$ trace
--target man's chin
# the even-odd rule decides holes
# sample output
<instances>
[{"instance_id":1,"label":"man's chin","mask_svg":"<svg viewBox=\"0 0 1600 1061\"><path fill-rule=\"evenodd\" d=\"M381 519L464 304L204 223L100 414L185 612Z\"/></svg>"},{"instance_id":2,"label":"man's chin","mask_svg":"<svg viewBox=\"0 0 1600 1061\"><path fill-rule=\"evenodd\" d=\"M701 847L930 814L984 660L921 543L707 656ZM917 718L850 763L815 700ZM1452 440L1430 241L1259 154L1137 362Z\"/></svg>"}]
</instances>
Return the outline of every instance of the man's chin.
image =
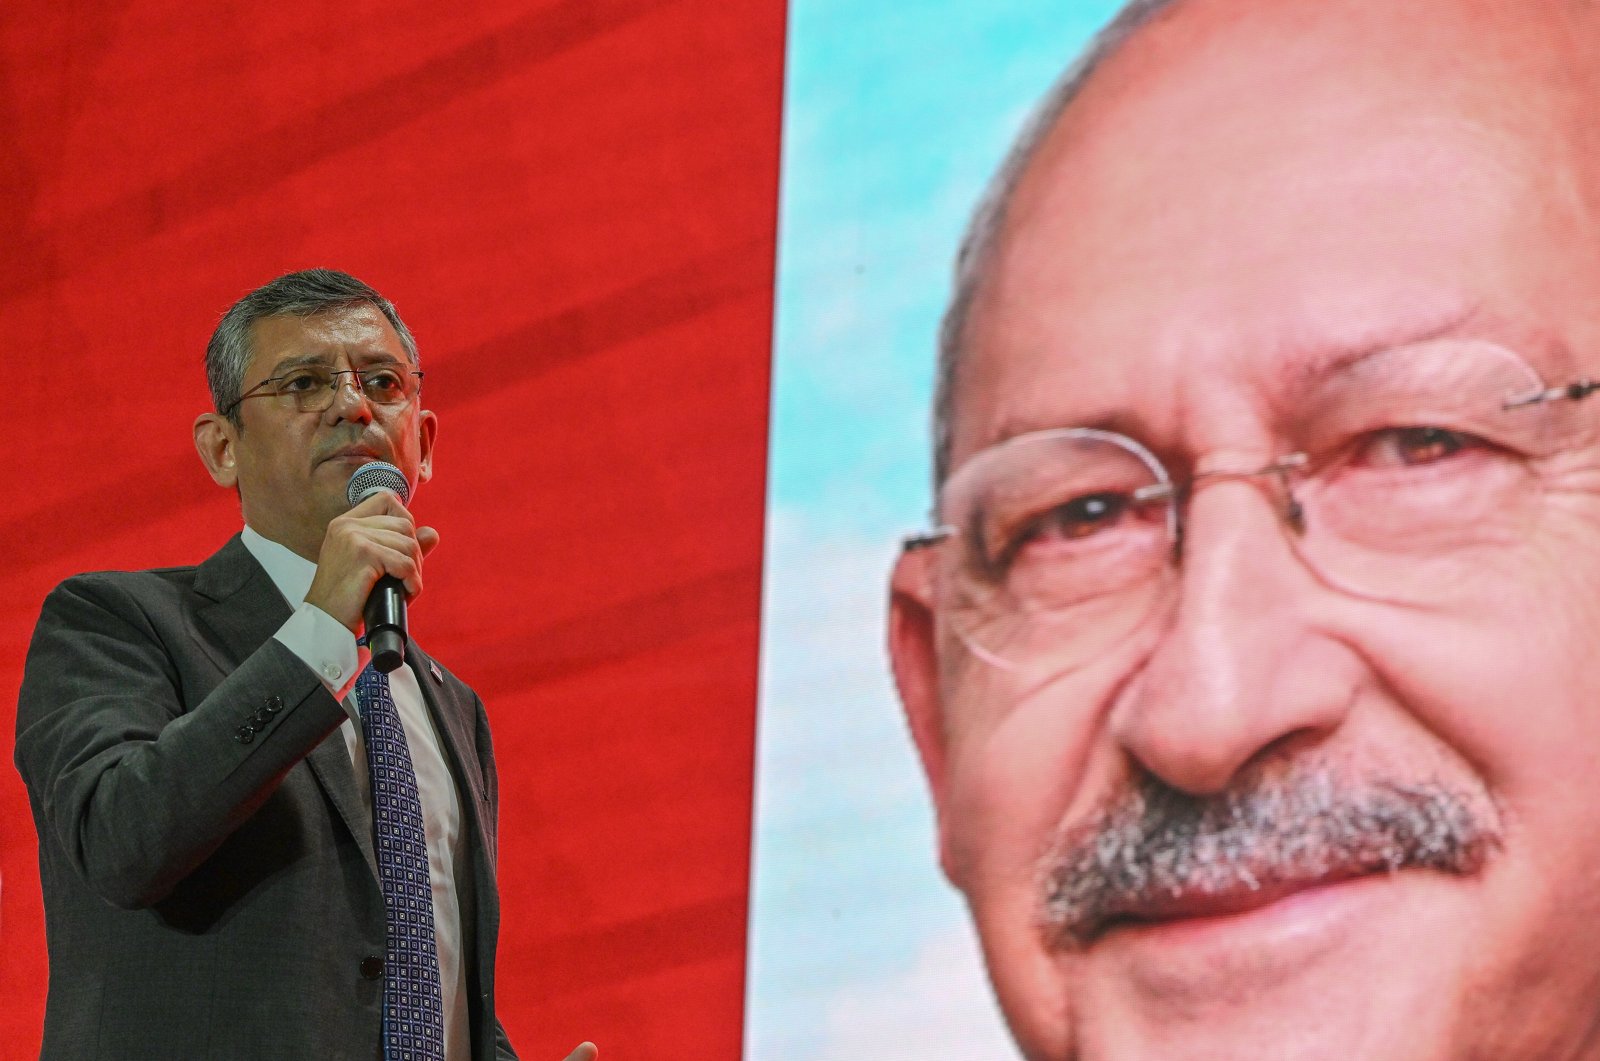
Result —
<instances>
[{"instance_id":1,"label":"man's chin","mask_svg":"<svg viewBox=\"0 0 1600 1061\"><path fill-rule=\"evenodd\" d=\"M1113 923L1084 948L1051 958L1054 999L1032 998L1030 1014L1061 1013L1068 1028L1029 1027L1030 1000L1002 990L1013 1027L1030 1058L1075 1061L1272 1058L1276 1061L1442 1061L1455 1057L1445 1046L1457 1034L1466 970L1472 965L1471 909L1477 901L1478 881L1425 871L1367 875L1299 889L1259 906L1223 914Z\"/></svg>"}]
</instances>

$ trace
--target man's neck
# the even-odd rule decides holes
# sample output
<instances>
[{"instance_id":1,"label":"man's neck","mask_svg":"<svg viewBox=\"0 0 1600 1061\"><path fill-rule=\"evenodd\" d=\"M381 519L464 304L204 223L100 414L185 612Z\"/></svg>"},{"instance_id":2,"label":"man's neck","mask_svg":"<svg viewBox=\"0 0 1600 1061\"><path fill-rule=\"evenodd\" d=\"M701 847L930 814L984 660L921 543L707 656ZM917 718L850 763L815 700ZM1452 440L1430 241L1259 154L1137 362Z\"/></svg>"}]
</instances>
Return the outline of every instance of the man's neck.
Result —
<instances>
[{"instance_id":1,"label":"man's neck","mask_svg":"<svg viewBox=\"0 0 1600 1061\"><path fill-rule=\"evenodd\" d=\"M319 536L315 542L306 542L302 536L289 533L287 528L275 527L270 521L253 519L247 512L244 518L245 525L261 537L285 548L313 564L318 562L323 537Z\"/></svg>"}]
</instances>

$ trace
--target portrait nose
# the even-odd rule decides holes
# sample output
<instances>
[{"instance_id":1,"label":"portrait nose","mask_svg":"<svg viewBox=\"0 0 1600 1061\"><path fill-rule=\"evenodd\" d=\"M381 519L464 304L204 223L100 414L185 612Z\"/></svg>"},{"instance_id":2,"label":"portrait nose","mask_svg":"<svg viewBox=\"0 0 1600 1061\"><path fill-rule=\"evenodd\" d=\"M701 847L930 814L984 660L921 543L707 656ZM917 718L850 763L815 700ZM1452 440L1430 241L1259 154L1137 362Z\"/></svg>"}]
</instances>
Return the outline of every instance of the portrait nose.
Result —
<instances>
[{"instance_id":1,"label":"portrait nose","mask_svg":"<svg viewBox=\"0 0 1600 1061\"><path fill-rule=\"evenodd\" d=\"M1110 714L1111 732L1130 756L1172 786L1201 796L1223 790L1243 767L1296 739L1314 739L1335 729L1347 712L1358 681L1359 663L1349 648L1319 628L1317 608L1327 592L1295 555L1280 496L1271 485L1246 478L1207 482L1193 494L1187 515L1177 601L1167 627L1141 672L1125 686Z\"/></svg>"}]
</instances>

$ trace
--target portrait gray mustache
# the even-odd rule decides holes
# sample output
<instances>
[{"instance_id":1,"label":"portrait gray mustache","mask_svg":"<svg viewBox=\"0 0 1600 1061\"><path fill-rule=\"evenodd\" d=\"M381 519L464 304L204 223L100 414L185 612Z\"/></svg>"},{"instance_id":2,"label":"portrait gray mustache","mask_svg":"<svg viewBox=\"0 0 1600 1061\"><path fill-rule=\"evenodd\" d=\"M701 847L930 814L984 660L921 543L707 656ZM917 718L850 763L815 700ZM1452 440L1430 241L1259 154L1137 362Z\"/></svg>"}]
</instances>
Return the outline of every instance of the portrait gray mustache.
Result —
<instances>
[{"instance_id":1,"label":"portrait gray mustache","mask_svg":"<svg viewBox=\"0 0 1600 1061\"><path fill-rule=\"evenodd\" d=\"M1331 765L1312 760L1293 764L1265 764L1225 792L1207 796L1188 795L1144 772L1086 821L1062 829L1041 863L1041 926L1051 947L1063 950L1085 946L1118 920L1154 920L1181 913L1186 902L1206 910L1208 901L1238 897L1246 907L1251 892L1418 867L1456 874L1475 873L1500 846L1501 834L1489 800L1434 781L1416 783L1342 778Z\"/></svg>"}]
</instances>

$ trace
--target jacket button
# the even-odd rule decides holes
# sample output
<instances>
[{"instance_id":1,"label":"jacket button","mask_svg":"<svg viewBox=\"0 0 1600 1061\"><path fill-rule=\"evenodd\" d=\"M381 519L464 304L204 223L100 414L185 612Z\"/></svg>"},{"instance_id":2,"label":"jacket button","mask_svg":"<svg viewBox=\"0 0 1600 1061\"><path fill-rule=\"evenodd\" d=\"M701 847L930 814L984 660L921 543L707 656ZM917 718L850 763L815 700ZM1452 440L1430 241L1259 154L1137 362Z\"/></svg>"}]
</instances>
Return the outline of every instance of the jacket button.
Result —
<instances>
[{"instance_id":1,"label":"jacket button","mask_svg":"<svg viewBox=\"0 0 1600 1061\"><path fill-rule=\"evenodd\" d=\"M362 960L359 967L361 976L368 980L376 980L382 976L384 964L382 958L375 956L368 956Z\"/></svg>"},{"instance_id":2,"label":"jacket button","mask_svg":"<svg viewBox=\"0 0 1600 1061\"><path fill-rule=\"evenodd\" d=\"M266 712L270 715L274 715L283 709L283 702L281 697L274 695L267 699L265 706Z\"/></svg>"},{"instance_id":3,"label":"jacket button","mask_svg":"<svg viewBox=\"0 0 1600 1061\"><path fill-rule=\"evenodd\" d=\"M234 738L238 743L245 744L251 743L255 734L254 728L247 724L239 727L235 733Z\"/></svg>"},{"instance_id":4,"label":"jacket button","mask_svg":"<svg viewBox=\"0 0 1600 1061\"><path fill-rule=\"evenodd\" d=\"M256 727L264 727L270 722L272 715L266 708L259 708L253 715L251 720Z\"/></svg>"}]
</instances>

